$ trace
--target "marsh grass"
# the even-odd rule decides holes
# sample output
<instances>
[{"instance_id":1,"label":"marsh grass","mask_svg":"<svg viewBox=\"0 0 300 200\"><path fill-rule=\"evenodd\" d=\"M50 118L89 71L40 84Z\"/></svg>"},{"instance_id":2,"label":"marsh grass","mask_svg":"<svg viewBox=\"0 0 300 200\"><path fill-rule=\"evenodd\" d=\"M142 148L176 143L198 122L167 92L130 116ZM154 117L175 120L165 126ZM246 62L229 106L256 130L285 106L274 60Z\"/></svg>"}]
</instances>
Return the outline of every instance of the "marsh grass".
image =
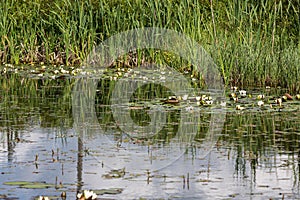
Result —
<instances>
[{"instance_id":1,"label":"marsh grass","mask_svg":"<svg viewBox=\"0 0 300 200\"><path fill-rule=\"evenodd\" d=\"M116 0L112 1L94 1L64 0L46 1L36 0L24 2L13 0L7 0L0 4L0 63L22 64L33 63L79 65L84 60L93 47L114 34L134 28L149 27L158 27L171 29L185 34L197 41L210 53L216 63L220 67L220 71L227 85L238 85L242 86L251 85L269 85L286 87L299 91L299 39L300 35L299 0L256 1L252 0L241 1L187 0L182 1L174 0L155 1L153 2ZM135 65L141 65L146 59L157 63L168 64L179 70L194 70L185 60L174 58L172 54L151 49L138 51L137 56L133 58L129 56L124 62L128 62L132 59L136 59Z\"/></svg>"}]
</instances>

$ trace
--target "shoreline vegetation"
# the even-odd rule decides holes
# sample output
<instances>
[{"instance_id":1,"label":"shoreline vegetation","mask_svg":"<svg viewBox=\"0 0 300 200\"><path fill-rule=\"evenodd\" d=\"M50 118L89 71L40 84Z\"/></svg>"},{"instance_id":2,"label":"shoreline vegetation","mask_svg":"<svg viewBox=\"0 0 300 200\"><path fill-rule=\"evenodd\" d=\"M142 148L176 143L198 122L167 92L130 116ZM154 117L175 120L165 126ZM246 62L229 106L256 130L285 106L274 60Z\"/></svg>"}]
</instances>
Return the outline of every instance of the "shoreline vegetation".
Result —
<instances>
[{"instance_id":1,"label":"shoreline vegetation","mask_svg":"<svg viewBox=\"0 0 300 200\"><path fill-rule=\"evenodd\" d=\"M157 27L171 29L187 35L198 42L212 57L218 66L226 84L233 86L278 86L287 88L294 91L300 91L300 46L299 42L300 36L300 0L286 0L264 1L248 0L244 1L236 0L232 1L222 0L164 0L159 2L155 1L129 1L123 0L101 1L91 0L87 1L73 0L38 0L28 1L6 0L0 4L0 64L17 66L28 65L39 66L46 65L62 65L78 67L92 49L95 46L111 36L120 32L136 28L149 27ZM139 50L135 54L129 53L115 62L113 66L124 67L134 67L147 62L154 62L171 66L180 71L189 71L193 74L193 67L181 59L169 53L153 49Z\"/></svg>"}]
</instances>

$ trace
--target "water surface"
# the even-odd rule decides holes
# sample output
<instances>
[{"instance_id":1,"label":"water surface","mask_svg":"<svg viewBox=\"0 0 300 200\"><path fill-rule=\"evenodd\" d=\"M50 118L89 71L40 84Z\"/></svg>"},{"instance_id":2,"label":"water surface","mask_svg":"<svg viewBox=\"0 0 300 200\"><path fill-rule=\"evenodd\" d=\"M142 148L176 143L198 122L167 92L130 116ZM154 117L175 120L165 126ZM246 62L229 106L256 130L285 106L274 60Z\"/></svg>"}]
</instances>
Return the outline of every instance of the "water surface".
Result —
<instances>
[{"instance_id":1,"label":"water surface","mask_svg":"<svg viewBox=\"0 0 300 200\"><path fill-rule=\"evenodd\" d=\"M129 105L111 105L111 95L116 81L108 79L99 80L93 103L98 123L83 124L74 119L74 105L72 101L72 92L77 79L65 77L53 80L13 75L8 75L0 80L1 88L0 127L0 197L16 199L33 199L40 195L50 196L54 199L61 199L60 194L66 190L67 199L75 199L76 193L84 189L90 189L97 192L99 198L118 199L156 198L185 199L300 199L299 190L299 126L299 101L284 102L284 108L269 107L273 100L265 101L267 105L261 108L256 105L255 95L263 93L271 97L284 94L285 90L273 89L269 91L260 88L248 89L253 96L240 101L247 109L240 111L235 109L235 103L227 98L226 119L222 130L218 134L218 141L207 155L199 148L205 139L205 135L209 128L212 112L211 107L197 106L195 101L183 102L178 105L165 104L161 102L173 94L168 89L154 84L146 86L134 94ZM162 130L157 134L138 137L132 133L123 132L114 118L112 110L120 110L119 116L128 111L133 121L141 126L150 124L149 110L153 109L153 105L162 114L161 119L165 119ZM200 122L197 133L192 140L177 134L182 115L190 116L189 112L198 114ZM29 185L7 185L16 181L39 182L49 184L45 187L31 189ZM195 109L181 112L191 105Z\"/></svg>"}]
</instances>

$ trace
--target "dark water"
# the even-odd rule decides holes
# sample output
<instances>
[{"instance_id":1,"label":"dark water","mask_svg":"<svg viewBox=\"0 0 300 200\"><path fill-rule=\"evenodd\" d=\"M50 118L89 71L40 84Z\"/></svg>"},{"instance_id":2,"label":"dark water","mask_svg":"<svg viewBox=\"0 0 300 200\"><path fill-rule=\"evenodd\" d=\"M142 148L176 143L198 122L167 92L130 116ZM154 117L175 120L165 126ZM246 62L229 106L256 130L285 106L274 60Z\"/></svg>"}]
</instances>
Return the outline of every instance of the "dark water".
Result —
<instances>
[{"instance_id":1,"label":"dark water","mask_svg":"<svg viewBox=\"0 0 300 200\"><path fill-rule=\"evenodd\" d=\"M74 88L77 84L78 79L61 78L57 80L28 78L15 75L7 75L1 78L0 121L0 197L16 199L33 199L41 195L59 199L62 192L66 191L68 199L76 199L76 193L84 189L90 189L98 193L98 198L119 199L157 198L172 199L300 199L299 186L299 156L300 152L299 143L300 135L299 104L296 100L283 103L283 108L270 108L269 104L274 100L265 100L266 104L263 108L258 107L255 100L248 98L243 99L242 104L247 108L242 111L235 109L235 104L227 98L226 117L221 130L217 130L217 139L211 149L203 149L201 145L206 141L205 134L211 125L213 112L211 107L199 106L194 101L172 105L163 103L172 93L165 88L155 84L148 85L133 94L128 105L110 103L116 82L109 80L99 80L95 90L90 91L92 98L80 98L74 103L74 98L88 93L74 95ZM131 129L137 132L124 131L121 121L130 117L134 123L142 127L151 124L151 115L157 122L153 127L162 127L158 133L143 134L145 129ZM193 131L194 124L187 120L183 130L180 125L182 118L187 119L197 113L197 134L192 137L189 131ZM254 95L263 93L269 96L278 96L285 91L279 90L248 89ZM41 188L30 189L30 184L21 184L11 185L16 181L41 182Z\"/></svg>"}]
</instances>

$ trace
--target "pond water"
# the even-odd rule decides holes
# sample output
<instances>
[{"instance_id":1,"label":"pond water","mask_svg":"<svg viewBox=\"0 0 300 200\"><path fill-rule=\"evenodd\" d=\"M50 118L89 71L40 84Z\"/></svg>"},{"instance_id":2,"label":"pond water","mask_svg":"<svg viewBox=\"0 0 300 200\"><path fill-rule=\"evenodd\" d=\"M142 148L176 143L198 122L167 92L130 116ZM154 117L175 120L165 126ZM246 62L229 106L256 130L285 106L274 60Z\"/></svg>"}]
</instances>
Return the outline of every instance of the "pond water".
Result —
<instances>
[{"instance_id":1,"label":"pond water","mask_svg":"<svg viewBox=\"0 0 300 200\"><path fill-rule=\"evenodd\" d=\"M239 101L246 109L236 110L236 103L226 97L227 107L222 109L217 105L217 111L221 113L225 110L225 119L221 130L217 129L217 138L211 149L203 150L202 145L206 139L205 134L211 125L214 106L197 105L193 98L172 105L163 101L173 94L168 89L155 84L149 84L132 94L129 105L111 103L116 80L104 79L98 80L90 102L74 102L74 90L79 79L63 76L53 80L14 74L5 74L0 80L0 125L0 199L36 199L40 194L55 199L61 199L61 193L66 191L67 199L76 199L76 193L85 189L92 190L97 193L99 199L265 199L300 199L299 186L300 161L299 156L300 123L299 116L300 101L295 100L284 102L278 107L272 98L285 94L286 90L272 88L268 90L260 88L250 88L246 91L253 97L245 97ZM134 133L124 131L119 121L129 116L134 123L143 126L151 125L151 117L158 119L155 127L162 127L157 134L143 135L143 129L139 129ZM188 137L178 134L183 114L187 118L197 112L197 135L188 135L194 124L190 123L183 132L187 132ZM258 107L256 97L259 93L266 95L264 106ZM82 105L92 105L93 108L87 107L81 111ZM273 104L272 109L269 104Z\"/></svg>"}]
</instances>

